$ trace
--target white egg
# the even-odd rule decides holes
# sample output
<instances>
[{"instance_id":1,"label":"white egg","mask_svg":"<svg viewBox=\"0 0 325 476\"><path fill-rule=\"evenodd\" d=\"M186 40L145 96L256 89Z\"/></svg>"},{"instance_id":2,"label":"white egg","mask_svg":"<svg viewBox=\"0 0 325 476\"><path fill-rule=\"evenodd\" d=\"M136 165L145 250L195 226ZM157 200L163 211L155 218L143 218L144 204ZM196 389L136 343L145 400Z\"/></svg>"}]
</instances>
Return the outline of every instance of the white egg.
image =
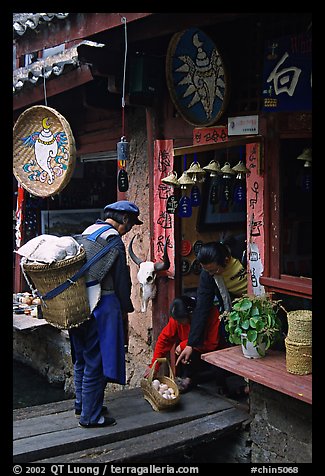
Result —
<instances>
[{"instance_id":1,"label":"white egg","mask_svg":"<svg viewBox=\"0 0 325 476\"><path fill-rule=\"evenodd\" d=\"M160 386L159 380L155 380L153 381L152 382L152 387L156 389L157 391L159 388L159 384Z\"/></svg>"},{"instance_id":2,"label":"white egg","mask_svg":"<svg viewBox=\"0 0 325 476\"><path fill-rule=\"evenodd\" d=\"M175 393L173 388L169 387L168 389L171 394L174 394Z\"/></svg>"},{"instance_id":3,"label":"white egg","mask_svg":"<svg viewBox=\"0 0 325 476\"><path fill-rule=\"evenodd\" d=\"M167 390L168 389L168 385L163 383L161 385L160 383L160 388L163 390Z\"/></svg>"}]
</instances>

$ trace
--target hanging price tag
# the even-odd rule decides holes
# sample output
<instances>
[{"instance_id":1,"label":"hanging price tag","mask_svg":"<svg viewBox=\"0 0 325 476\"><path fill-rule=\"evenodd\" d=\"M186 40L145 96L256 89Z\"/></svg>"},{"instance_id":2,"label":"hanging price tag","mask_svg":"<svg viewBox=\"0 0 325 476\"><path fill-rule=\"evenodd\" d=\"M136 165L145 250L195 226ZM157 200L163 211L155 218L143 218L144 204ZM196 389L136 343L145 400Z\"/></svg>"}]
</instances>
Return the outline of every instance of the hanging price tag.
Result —
<instances>
[{"instance_id":1,"label":"hanging price tag","mask_svg":"<svg viewBox=\"0 0 325 476\"><path fill-rule=\"evenodd\" d=\"M175 214L175 212L178 206L178 202L174 195L172 195L168 197L166 205L166 212L169 214Z\"/></svg>"},{"instance_id":2,"label":"hanging price tag","mask_svg":"<svg viewBox=\"0 0 325 476\"><path fill-rule=\"evenodd\" d=\"M191 192L191 203L192 207L196 207L200 205L201 203L201 195L199 187L195 185L195 186L192 187Z\"/></svg>"},{"instance_id":3,"label":"hanging price tag","mask_svg":"<svg viewBox=\"0 0 325 476\"><path fill-rule=\"evenodd\" d=\"M129 186L128 177L127 173L125 169L121 169L118 173L118 188L120 192L125 192L128 190Z\"/></svg>"},{"instance_id":4,"label":"hanging price tag","mask_svg":"<svg viewBox=\"0 0 325 476\"><path fill-rule=\"evenodd\" d=\"M209 198L210 204L214 205L215 204L218 202L218 194L217 196L218 190L216 185L213 185L211 188L210 192L210 196Z\"/></svg>"},{"instance_id":5,"label":"hanging price tag","mask_svg":"<svg viewBox=\"0 0 325 476\"><path fill-rule=\"evenodd\" d=\"M178 211L179 217L183 218L190 217L192 214L192 207L190 198L186 196L184 196L180 199L179 204L179 209Z\"/></svg>"}]
</instances>

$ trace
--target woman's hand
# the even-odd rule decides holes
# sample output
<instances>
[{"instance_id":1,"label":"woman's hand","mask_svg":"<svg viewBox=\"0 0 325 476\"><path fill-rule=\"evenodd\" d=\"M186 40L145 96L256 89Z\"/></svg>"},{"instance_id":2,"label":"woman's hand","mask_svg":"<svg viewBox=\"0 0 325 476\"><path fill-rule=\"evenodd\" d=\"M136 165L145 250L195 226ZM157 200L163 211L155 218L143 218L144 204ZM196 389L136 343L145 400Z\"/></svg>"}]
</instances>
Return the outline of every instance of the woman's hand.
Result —
<instances>
[{"instance_id":1,"label":"woman's hand","mask_svg":"<svg viewBox=\"0 0 325 476\"><path fill-rule=\"evenodd\" d=\"M178 345L175 350L175 354L178 355L181 353L181 347L182 346Z\"/></svg>"},{"instance_id":2,"label":"woman's hand","mask_svg":"<svg viewBox=\"0 0 325 476\"><path fill-rule=\"evenodd\" d=\"M185 364L189 363L191 354L192 354L192 350L193 350L191 346L186 346L180 354L176 362L176 366L180 362L184 364Z\"/></svg>"}]
</instances>

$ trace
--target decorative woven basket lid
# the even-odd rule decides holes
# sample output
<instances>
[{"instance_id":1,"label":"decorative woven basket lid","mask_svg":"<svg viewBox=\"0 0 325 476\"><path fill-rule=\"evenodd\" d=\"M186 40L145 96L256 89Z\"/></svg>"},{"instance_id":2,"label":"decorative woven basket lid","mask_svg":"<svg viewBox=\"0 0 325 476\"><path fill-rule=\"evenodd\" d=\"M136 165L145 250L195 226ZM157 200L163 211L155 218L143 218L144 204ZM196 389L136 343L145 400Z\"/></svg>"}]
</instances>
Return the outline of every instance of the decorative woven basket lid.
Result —
<instances>
[{"instance_id":1,"label":"decorative woven basket lid","mask_svg":"<svg viewBox=\"0 0 325 476\"><path fill-rule=\"evenodd\" d=\"M172 100L176 108L185 121L198 127L214 125L224 113L229 101L229 93L228 76L224 62L215 44L205 32L196 28L191 28L177 33L171 39L168 46L166 60L166 76L168 89Z\"/></svg>"},{"instance_id":2,"label":"decorative woven basket lid","mask_svg":"<svg viewBox=\"0 0 325 476\"><path fill-rule=\"evenodd\" d=\"M13 131L13 171L16 178L27 191L36 196L47 197L58 193L67 185L72 175L76 160L76 152L75 141L69 124L65 118L54 109L46 106L33 106L22 113L16 122Z\"/></svg>"}]
</instances>

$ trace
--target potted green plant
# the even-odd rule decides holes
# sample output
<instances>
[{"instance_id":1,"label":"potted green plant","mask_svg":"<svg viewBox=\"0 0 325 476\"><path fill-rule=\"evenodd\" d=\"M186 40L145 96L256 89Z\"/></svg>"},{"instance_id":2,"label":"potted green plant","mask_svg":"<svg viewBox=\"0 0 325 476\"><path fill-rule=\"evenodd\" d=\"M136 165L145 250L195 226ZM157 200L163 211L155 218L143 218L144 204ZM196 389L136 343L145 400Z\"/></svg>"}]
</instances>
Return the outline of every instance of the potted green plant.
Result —
<instances>
[{"instance_id":1,"label":"potted green plant","mask_svg":"<svg viewBox=\"0 0 325 476\"><path fill-rule=\"evenodd\" d=\"M280 302L272 299L271 294L265 294L258 296L245 294L242 297L234 299L232 303L232 310L224 312L221 317L225 320L225 328L228 334L229 342L235 344L241 344L244 356L251 358L256 358L265 356L266 350L280 337L281 329L281 322L278 316L278 312L280 308L284 309Z\"/></svg>"}]
</instances>

